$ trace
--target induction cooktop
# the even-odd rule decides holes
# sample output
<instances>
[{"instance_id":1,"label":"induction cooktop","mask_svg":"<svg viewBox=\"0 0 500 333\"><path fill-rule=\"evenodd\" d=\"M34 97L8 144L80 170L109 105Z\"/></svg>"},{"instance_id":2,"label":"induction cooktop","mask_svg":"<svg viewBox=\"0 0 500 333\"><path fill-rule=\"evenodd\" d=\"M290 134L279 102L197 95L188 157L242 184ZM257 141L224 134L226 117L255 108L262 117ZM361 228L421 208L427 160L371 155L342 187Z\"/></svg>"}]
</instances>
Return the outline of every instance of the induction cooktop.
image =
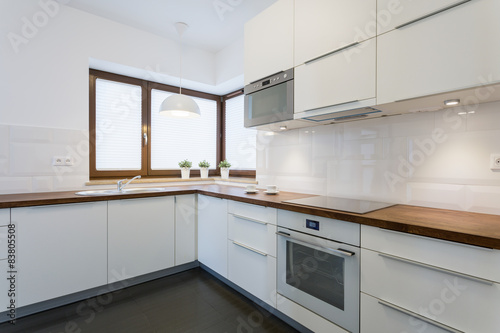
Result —
<instances>
[{"instance_id":1,"label":"induction cooktop","mask_svg":"<svg viewBox=\"0 0 500 333\"><path fill-rule=\"evenodd\" d=\"M352 199L335 197L325 196L315 196L299 199L289 200L283 201L283 202L301 205L341 211L355 213L359 214L363 214L384 208L390 207L395 204L372 201Z\"/></svg>"}]
</instances>

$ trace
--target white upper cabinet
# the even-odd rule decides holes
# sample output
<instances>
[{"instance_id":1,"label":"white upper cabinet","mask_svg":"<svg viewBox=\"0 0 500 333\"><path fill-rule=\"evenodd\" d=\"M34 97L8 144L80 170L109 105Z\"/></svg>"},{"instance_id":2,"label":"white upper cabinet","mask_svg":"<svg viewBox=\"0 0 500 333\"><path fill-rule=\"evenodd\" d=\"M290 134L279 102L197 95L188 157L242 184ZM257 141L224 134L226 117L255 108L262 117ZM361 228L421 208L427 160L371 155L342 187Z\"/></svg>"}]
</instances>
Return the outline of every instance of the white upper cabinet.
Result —
<instances>
[{"instance_id":1,"label":"white upper cabinet","mask_svg":"<svg viewBox=\"0 0 500 333\"><path fill-rule=\"evenodd\" d=\"M376 39L372 38L357 45L309 63L304 64L295 68L295 89L294 112L298 113L320 108L325 108L345 104L346 109L358 108L359 101L376 98ZM375 99L371 104L375 104Z\"/></svg>"},{"instance_id":2,"label":"white upper cabinet","mask_svg":"<svg viewBox=\"0 0 500 333\"><path fill-rule=\"evenodd\" d=\"M278 72L293 68L293 16L294 0L280 0L245 24L244 49L244 80L245 84L255 81Z\"/></svg>"},{"instance_id":3,"label":"white upper cabinet","mask_svg":"<svg viewBox=\"0 0 500 333\"><path fill-rule=\"evenodd\" d=\"M463 3L465 0L420 0L416 1L412 0L377 0L377 36L391 30L429 15L433 13L447 9L448 7Z\"/></svg>"},{"instance_id":4,"label":"white upper cabinet","mask_svg":"<svg viewBox=\"0 0 500 333\"><path fill-rule=\"evenodd\" d=\"M307 61L344 47L353 43L358 42L374 37L376 34L376 19L375 15L376 5L376 0L295 0L295 42L294 49L295 65L297 66Z\"/></svg>"},{"instance_id":5,"label":"white upper cabinet","mask_svg":"<svg viewBox=\"0 0 500 333\"><path fill-rule=\"evenodd\" d=\"M490 83L500 82L500 68L498 61L500 57L500 43L496 42L500 36L500 21L497 16L500 11L500 0L473 0L424 19L386 33L377 37L377 103L381 104L423 96L479 86Z\"/></svg>"}]
</instances>

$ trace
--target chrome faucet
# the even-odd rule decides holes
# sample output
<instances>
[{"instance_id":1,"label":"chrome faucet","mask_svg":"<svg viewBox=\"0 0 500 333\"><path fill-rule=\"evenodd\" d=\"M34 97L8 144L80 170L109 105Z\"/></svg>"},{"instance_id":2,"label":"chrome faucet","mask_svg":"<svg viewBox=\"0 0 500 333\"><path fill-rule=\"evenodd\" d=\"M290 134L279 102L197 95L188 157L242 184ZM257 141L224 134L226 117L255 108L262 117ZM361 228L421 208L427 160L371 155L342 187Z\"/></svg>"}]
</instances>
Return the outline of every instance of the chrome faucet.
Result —
<instances>
[{"instance_id":1,"label":"chrome faucet","mask_svg":"<svg viewBox=\"0 0 500 333\"><path fill-rule=\"evenodd\" d=\"M141 177L141 175L137 175L139 176L136 176L131 179L123 185L123 181L125 181L128 179L123 179L118 181L117 184L117 189L118 191L122 191L129 183L136 179L140 179Z\"/></svg>"}]
</instances>

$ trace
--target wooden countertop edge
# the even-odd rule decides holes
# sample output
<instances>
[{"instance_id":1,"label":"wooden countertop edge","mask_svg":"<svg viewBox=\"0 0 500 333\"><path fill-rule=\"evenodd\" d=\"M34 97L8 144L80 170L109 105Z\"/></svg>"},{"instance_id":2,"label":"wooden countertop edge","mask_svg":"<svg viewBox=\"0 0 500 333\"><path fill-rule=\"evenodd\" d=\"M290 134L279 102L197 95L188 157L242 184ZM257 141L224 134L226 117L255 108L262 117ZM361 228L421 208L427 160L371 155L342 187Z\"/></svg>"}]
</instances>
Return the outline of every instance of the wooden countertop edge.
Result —
<instances>
[{"instance_id":1,"label":"wooden countertop edge","mask_svg":"<svg viewBox=\"0 0 500 333\"><path fill-rule=\"evenodd\" d=\"M122 195L93 196L89 197L75 195L74 191L47 193L34 193L7 195L0 195L0 208L14 208L49 205L92 202L126 199L193 194L199 194L251 204L292 211L300 213L341 220L411 234L423 236L488 248L500 249L500 237L489 236L478 234L469 233L438 226L432 226L433 219L422 220L422 217L411 223L399 216L399 220L389 217L392 211L411 211L448 213L455 217L466 216L475 218L485 216L496 221L497 216L475 213L402 205L398 205L361 215L357 214L298 205L282 202L291 198L298 198L316 196L309 194L283 192L283 196L250 195L244 194L244 188L238 188L225 185L190 185L170 188L165 192L142 193ZM500 232L500 216L498 216L499 223L497 232Z\"/></svg>"}]
</instances>

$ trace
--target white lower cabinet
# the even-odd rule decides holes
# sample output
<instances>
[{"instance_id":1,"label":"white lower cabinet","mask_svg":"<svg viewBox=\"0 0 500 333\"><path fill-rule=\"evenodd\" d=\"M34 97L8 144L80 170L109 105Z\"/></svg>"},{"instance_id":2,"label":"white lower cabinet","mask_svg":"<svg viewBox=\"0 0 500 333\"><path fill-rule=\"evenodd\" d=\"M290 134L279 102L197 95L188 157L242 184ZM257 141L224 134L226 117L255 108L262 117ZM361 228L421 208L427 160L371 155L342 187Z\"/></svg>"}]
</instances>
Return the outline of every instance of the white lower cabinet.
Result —
<instances>
[{"instance_id":1,"label":"white lower cabinet","mask_svg":"<svg viewBox=\"0 0 500 333\"><path fill-rule=\"evenodd\" d=\"M198 260L202 263L222 276L227 278L227 200L203 195L198 195Z\"/></svg>"},{"instance_id":2,"label":"white lower cabinet","mask_svg":"<svg viewBox=\"0 0 500 333\"><path fill-rule=\"evenodd\" d=\"M107 284L107 227L107 202L94 202L88 203L18 208L11 208L11 220L16 226L17 250L18 254L16 264L18 273L16 282L18 291L17 306L24 306Z\"/></svg>"},{"instance_id":3,"label":"white lower cabinet","mask_svg":"<svg viewBox=\"0 0 500 333\"><path fill-rule=\"evenodd\" d=\"M174 236L174 196L168 197L159 197L108 201L108 283L142 275L174 266L174 253L175 249Z\"/></svg>"},{"instance_id":4,"label":"white lower cabinet","mask_svg":"<svg viewBox=\"0 0 500 333\"><path fill-rule=\"evenodd\" d=\"M431 324L393 307L386 305L378 299L368 295L361 293L360 306L361 315L360 324L361 333L450 333L450 331Z\"/></svg>"},{"instance_id":5,"label":"white lower cabinet","mask_svg":"<svg viewBox=\"0 0 500 333\"><path fill-rule=\"evenodd\" d=\"M272 306L276 307L276 215L276 209L231 201L228 201L228 279L258 298Z\"/></svg>"},{"instance_id":6,"label":"white lower cabinet","mask_svg":"<svg viewBox=\"0 0 500 333\"><path fill-rule=\"evenodd\" d=\"M197 242L196 235L197 225L196 202L196 196L194 193L189 195L181 195L175 197L175 266L191 262L197 260Z\"/></svg>"},{"instance_id":7,"label":"white lower cabinet","mask_svg":"<svg viewBox=\"0 0 500 333\"><path fill-rule=\"evenodd\" d=\"M429 327L429 332L497 333L500 326L500 284L490 279L496 274L484 274L479 270L473 269L476 264L469 261L488 263L491 256L496 256L495 250L482 249L464 245L363 226L362 231L361 272L361 292L378 300L373 306L373 300L368 298L362 306L361 316L362 332L374 332L372 324L381 326L379 332L400 332L399 327L409 332L422 332L424 327ZM375 313L382 313L381 317L371 314L372 309ZM375 318L387 318L387 323ZM390 324L394 319L394 327Z\"/></svg>"},{"instance_id":8,"label":"white lower cabinet","mask_svg":"<svg viewBox=\"0 0 500 333\"><path fill-rule=\"evenodd\" d=\"M263 252L257 251L241 243L232 240L228 240L228 279L258 298L272 306L276 307L276 258L269 255Z\"/></svg>"}]
</instances>

